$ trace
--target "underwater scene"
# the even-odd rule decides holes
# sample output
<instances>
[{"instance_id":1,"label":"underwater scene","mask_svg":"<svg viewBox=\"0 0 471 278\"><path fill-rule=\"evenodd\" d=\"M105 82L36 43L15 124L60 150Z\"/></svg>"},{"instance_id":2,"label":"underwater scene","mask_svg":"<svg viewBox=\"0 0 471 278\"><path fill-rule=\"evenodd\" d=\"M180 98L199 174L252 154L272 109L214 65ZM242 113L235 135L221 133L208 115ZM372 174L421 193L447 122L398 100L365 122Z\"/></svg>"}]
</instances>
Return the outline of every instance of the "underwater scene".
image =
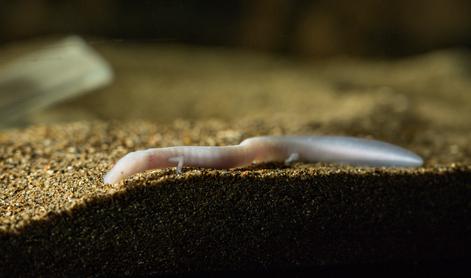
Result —
<instances>
[{"instance_id":1,"label":"underwater scene","mask_svg":"<svg viewBox=\"0 0 471 278\"><path fill-rule=\"evenodd\" d=\"M470 276L471 248L471 2L466 0L398 1L381 0L339 1L316 0L154 1L66 1L22 0L0 2L0 250L0 277L33 276L103 276L272 275L305 277L359 273L382 275Z\"/></svg>"}]
</instances>

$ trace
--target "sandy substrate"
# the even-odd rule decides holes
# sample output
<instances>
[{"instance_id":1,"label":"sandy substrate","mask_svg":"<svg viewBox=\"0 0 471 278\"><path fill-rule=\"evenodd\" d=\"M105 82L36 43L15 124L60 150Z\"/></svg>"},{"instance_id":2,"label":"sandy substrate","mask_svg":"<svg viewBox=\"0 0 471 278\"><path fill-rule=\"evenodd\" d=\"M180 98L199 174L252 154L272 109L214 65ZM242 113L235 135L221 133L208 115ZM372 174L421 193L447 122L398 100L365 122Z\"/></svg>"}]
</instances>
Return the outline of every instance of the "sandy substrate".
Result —
<instances>
[{"instance_id":1,"label":"sandy substrate","mask_svg":"<svg viewBox=\"0 0 471 278\"><path fill-rule=\"evenodd\" d=\"M104 53L116 66L118 77L116 86L54 107L35 115L37 126L0 131L0 273L13 275L130 274L185 273L213 271L284 271L313 268L387 264L391 266L424 264L434 272L440 266L467 261L471 256L471 134L469 65L460 63L463 53L442 53L391 63L330 62L312 68L239 54L243 61L228 63L231 57L199 50L191 53L195 67L209 59L209 66L196 69L184 67L188 51L151 51L145 48L138 52L127 48L101 48ZM323 164L297 163L290 167L274 163L227 170L187 169L177 176L174 169L155 170L133 176L116 185L102 184L102 177L118 158L130 151L150 147L182 145L220 145L237 144L247 137L268 134L274 135L289 134L348 135L379 139L400 145L424 156L425 166L417 169L364 168ZM85 113L91 117L89 121L55 124L60 115L73 119ZM151 100L174 96L173 101L152 105ZM142 73L131 74L136 59L141 62ZM152 82L149 68L157 70L161 67L160 75ZM225 88L234 101L215 93ZM148 95L152 88L161 88L157 98ZM136 89L131 93L132 83L150 87ZM180 112L185 120L169 120ZM197 83L179 81L179 76ZM111 109L127 104L129 109Z\"/></svg>"}]
</instances>

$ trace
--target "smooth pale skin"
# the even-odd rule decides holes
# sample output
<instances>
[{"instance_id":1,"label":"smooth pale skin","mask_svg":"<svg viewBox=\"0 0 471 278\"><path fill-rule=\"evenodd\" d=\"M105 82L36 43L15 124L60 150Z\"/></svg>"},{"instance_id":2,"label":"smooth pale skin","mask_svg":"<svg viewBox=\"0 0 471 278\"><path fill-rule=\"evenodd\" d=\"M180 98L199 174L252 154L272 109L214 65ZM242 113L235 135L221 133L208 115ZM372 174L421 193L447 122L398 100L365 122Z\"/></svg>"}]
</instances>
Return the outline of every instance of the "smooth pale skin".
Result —
<instances>
[{"instance_id":1,"label":"smooth pale skin","mask_svg":"<svg viewBox=\"0 0 471 278\"><path fill-rule=\"evenodd\" d=\"M288 164L295 161L312 162L321 162L378 167L420 167L423 163L422 158L415 153L395 145L375 140L341 136L260 136L246 139L238 145L226 146L183 146L160 148L153 148L129 153L119 160L109 172L104 176L104 183L112 184L132 175L146 170L160 168L177 167L177 173L180 173L183 166L224 169L245 166L254 163L281 161Z\"/></svg>"}]
</instances>

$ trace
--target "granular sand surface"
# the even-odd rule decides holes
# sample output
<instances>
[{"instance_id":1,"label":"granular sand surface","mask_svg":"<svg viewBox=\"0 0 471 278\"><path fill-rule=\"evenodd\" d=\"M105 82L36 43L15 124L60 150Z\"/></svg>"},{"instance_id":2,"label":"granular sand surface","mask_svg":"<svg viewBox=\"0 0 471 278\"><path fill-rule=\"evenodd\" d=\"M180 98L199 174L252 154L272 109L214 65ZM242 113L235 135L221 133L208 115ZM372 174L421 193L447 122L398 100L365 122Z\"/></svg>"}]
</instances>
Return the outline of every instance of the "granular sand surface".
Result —
<instances>
[{"instance_id":1,"label":"granular sand surface","mask_svg":"<svg viewBox=\"0 0 471 278\"><path fill-rule=\"evenodd\" d=\"M436 53L396 62L331 61L314 66L302 65L262 56L190 49L163 49L150 47L95 45L116 69L116 82L110 88L57 105L30 116L34 126L0 131L0 250L8 250L0 254L0 275L59 276L78 274L100 275L187 273L214 271L283 271L313 267L376 264L386 263L395 269L400 264L415 265L425 263L432 274L440 266L469 261L471 245L471 103L468 53L454 52ZM425 162L423 167L411 169L352 167L317 163L313 164L297 163L289 167L277 163L223 170L185 168L183 174L177 175L174 169L153 170L135 175L115 185L103 184L103 176L121 156L130 151L151 147L183 145L235 145L251 135L346 135L377 139L400 145L421 155ZM57 123L65 119L75 120L86 114L88 121ZM454 269L445 266L447 274Z\"/></svg>"},{"instance_id":2,"label":"granular sand surface","mask_svg":"<svg viewBox=\"0 0 471 278\"><path fill-rule=\"evenodd\" d=\"M177 121L167 126L145 122L119 123L81 123L41 126L2 132L0 136L1 226L2 249L12 251L2 254L2 273L72 274L76 271L93 274L116 273L182 273L208 271L228 271L287 268L301 266L401 261L412 262L442 258L463 258L469 252L471 227L469 219L471 188L470 148L459 135L437 141L430 138L432 131L411 134L402 145L424 156L426 165L417 169L386 169L298 163L290 167L277 164L268 164L230 170L186 169L182 175L176 175L174 169L155 170L133 176L116 185L102 184L103 176L116 160L129 151L150 146L189 145L223 145L239 143L243 138L257 134L322 134L339 133L343 125L321 127L297 122L298 129L278 123L243 121L231 124L215 120L203 122ZM395 141L386 133L379 138Z\"/></svg>"},{"instance_id":3,"label":"granular sand surface","mask_svg":"<svg viewBox=\"0 0 471 278\"><path fill-rule=\"evenodd\" d=\"M226 145L237 144L245 138L258 134L281 134L282 130L294 128L260 122L255 124L244 121L231 125L215 120L204 122L193 123L186 121L178 121L168 126L152 124L147 122L106 124L102 123L78 123L66 125L40 126L26 129L3 132L0 136L1 159L0 164L1 175L0 179L5 187L1 192L1 231L11 232L28 224L30 220L39 220L51 213L58 213L69 209L88 200L105 196L124 189L123 184L113 185L101 183L103 176L116 160L128 152L153 146L198 145ZM413 142L400 144L417 152L425 158L425 167L417 169L380 169L339 166L297 164L289 168L283 167L284 175L298 175L297 169L310 169L312 173L321 174L336 173L377 174L381 173L390 175L399 174L415 175L434 172L445 173L460 170L469 170L471 163L471 150L469 144L461 145L466 141L460 137L464 135L462 131L459 136L455 135L440 141L427 142L425 135L413 134ZM313 128L308 124L287 134L340 134L332 132L335 128ZM273 175L273 169L265 170L258 169L259 174ZM148 174L143 174L138 176L142 179ZM382 140L395 141L390 137ZM163 171L156 169L156 174Z\"/></svg>"}]
</instances>

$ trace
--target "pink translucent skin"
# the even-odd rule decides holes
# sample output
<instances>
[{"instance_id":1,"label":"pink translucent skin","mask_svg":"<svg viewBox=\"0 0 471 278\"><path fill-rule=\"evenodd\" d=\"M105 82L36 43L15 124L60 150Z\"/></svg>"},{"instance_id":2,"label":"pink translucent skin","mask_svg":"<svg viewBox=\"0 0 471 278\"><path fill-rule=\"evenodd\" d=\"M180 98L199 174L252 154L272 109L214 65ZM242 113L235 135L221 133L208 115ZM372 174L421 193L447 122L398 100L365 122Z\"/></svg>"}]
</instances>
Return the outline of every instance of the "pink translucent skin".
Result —
<instances>
[{"instance_id":1,"label":"pink translucent skin","mask_svg":"<svg viewBox=\"0 0 471 278\"><path fill-rule=\"evenodd\" d=\"M116 183L125 178L137 173L152 169L177 167L177 172L181 172L181 168L185 166L222 169L246 166L254 162L261 162L282 161L289 163L294 161L313 162L323 162L376 167L420 167L423 163L422 158L409 150L384 142L373 140L341 136L263 136L246 139L238 145L213 147L205 146L182 146L162 148L153 148L129 153L119 160L115 165L104 177L104 183Z\"/></svg>"}]
</instances>

